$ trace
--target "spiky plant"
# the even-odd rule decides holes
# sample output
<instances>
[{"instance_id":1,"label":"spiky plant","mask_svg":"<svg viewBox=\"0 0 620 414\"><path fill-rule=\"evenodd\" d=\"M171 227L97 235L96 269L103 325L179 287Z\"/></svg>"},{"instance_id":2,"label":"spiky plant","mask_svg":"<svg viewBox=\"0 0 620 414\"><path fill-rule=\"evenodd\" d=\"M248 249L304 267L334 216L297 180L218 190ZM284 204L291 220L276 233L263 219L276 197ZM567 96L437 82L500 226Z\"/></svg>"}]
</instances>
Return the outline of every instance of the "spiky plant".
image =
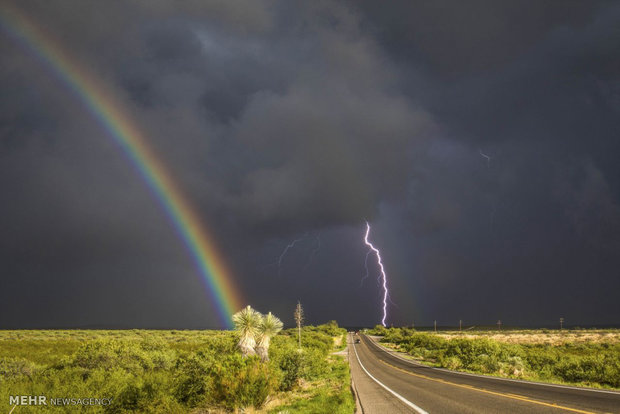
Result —
<instances>
[{"instance_id":1,"label":"spiky plant","mask_svg":"<svg viewBox=\"0 0 620 414\"><path fill-rule=\"evenodd\" d=\"M294 314L294 318L296 322L298 331L299 347L300 352L301 350L301 328L304 318L304 312L301 304L298 300L298 303L295 309Z\"/></svg>"},{"instance_id":2,"label":"spiky plant","mask_svg":"<svg viewBox=\"0 0 620 414\"><path fill-rule=\"evenodd\" d=\"M268 353L270 341L270 339L282 330L283 325L280 319L275 316L270 312L268 314L263 316L259 329L259 340L256 349L256 353L260 356L262 361L268 361L269 359Z\"/></svg>"},{"instance_id":3,"label":"spiky plant","mask_svg":"<svg viewBox=\"0 0 620 414\"><path fill-rule=\"evenodd\" d=\"M262 316L259 312L253 309L248 305L247 307L233 315L232 319L235 325L235 329L239 332L240 336L238 346L244 358L250 355L255 355L255 352L254 348L256 344L256 338L261 324Z\"/></svg>"}]
</instances>

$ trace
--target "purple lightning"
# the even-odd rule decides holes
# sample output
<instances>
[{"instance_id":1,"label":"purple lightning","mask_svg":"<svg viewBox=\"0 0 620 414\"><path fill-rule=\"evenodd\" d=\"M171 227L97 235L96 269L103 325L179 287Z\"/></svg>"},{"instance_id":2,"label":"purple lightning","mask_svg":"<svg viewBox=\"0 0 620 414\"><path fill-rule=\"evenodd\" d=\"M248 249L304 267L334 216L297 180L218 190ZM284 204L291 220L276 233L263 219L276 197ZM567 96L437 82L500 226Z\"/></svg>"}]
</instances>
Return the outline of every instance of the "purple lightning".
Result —
<instances>
[{"instance_id":1,"label":"purple lightning","mask_svg":"<svg viewBox=\"0 0 620 414\"><path fill-rule=\"evenodd\" d=\"M368 239L370 231L370 226L368 222L366 222L367 227L366 232L364 239L365 244L375 253L381 271L382 281L384 291L383 300L383 312L382 325L386 326L385 322L387 315L387 304L388 296L387 279L383 264L381 259L380 252Z\"/></svg>"}]
</instances>

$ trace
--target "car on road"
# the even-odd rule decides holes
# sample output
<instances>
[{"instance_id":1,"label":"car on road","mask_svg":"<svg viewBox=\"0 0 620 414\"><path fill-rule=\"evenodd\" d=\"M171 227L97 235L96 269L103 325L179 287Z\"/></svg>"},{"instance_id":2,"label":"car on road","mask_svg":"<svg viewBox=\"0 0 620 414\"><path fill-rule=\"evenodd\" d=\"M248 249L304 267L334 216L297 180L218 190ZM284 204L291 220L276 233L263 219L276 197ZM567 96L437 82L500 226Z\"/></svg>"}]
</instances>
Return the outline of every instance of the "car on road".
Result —
<instances>
[{"instance_id":1,"label":"car on road","mask_svg":"<svg viewBox=\"0 0 620 414\"><path fill-rule=\"evenodd\" d=\"M355 344L360 343L360 339L358 338L357 337L354 341Z\"/></svg>"}]
</instances>

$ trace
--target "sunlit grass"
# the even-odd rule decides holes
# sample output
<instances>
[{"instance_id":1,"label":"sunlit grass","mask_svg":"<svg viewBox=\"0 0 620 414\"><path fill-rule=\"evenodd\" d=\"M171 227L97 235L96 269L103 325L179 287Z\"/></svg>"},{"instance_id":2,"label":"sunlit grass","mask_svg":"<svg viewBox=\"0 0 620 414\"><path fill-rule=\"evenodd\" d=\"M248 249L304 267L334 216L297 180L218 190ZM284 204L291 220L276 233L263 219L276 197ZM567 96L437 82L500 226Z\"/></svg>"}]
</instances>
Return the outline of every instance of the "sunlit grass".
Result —
<instances>
[{"instance_id":1,"label":"sunlit grass","mask_svg":"<svg viewBox=\"0 0 620 414\"><path fill-rule=\"evenodd\" d=\"M269 353L271 362L262 362L256 357L243 359L237 349L237 335L233 331L161 330L46 330L0 331L0 411L9 411L9 395L45 395L49 397L76 397L113 398L113 405L90 407L88 412L128 412L183 413L228 412L242 409L246 412L326 412L351 413L353 409L348 366L343 357L330 355L340 348L344 330L332 324L304 328L302 334L302 353L297 350L296 330L285 331L273 338ZM39 412L37 407L19 406L19 413ZM56 408L57 412L74 412L76 407Z\"/></svg>"}]
</instances>

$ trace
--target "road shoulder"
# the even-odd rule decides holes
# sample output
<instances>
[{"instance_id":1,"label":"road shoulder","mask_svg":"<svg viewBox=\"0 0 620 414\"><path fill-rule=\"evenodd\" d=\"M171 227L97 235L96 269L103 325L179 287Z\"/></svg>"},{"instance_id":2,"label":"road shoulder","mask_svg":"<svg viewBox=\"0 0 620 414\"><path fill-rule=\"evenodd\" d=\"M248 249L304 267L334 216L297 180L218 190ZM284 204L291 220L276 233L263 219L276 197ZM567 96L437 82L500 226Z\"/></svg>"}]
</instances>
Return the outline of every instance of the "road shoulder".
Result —
<instances>
[{"instance_id":1,"label":"road shoulder","mask_svg":"<svg viewBox=\"0 0 620 414\"><path fill-rule=\"evenodd\" d=\"M356 395L356 405L359 404L357 412L365 414L412 413L411 409L391 395L366 374L360 365L355 353L352 335L348 335L348 355L351 372L352 386Z\"/></svg>"}]
</instances>

